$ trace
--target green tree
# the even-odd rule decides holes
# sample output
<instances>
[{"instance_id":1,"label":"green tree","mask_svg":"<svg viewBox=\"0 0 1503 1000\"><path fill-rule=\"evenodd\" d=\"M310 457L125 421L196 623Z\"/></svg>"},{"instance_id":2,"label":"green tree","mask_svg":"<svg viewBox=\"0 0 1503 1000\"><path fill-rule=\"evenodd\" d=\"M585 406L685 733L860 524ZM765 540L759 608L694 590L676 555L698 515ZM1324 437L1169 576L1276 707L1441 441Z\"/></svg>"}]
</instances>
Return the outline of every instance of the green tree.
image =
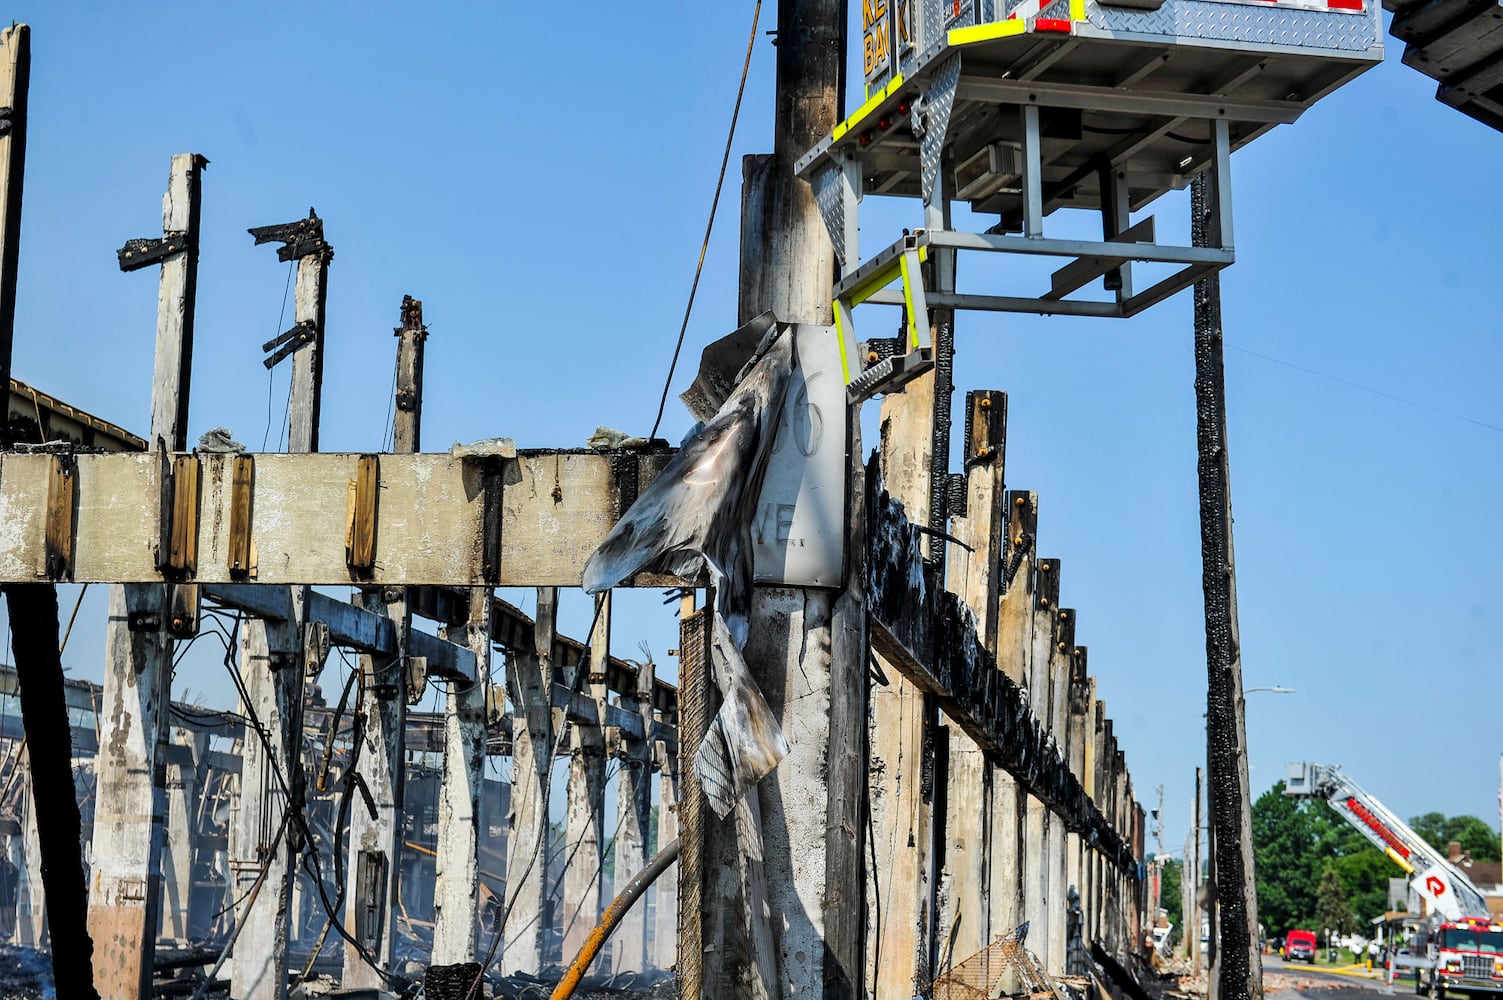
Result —
<instances>
[{"instance_id":1,"label":"green tree","mask_svg":"<svg viewBox=\"0 0 1503 1000\"><path fill-rule=\"evenodd\" d=\"M1285 785L1281 780L1256 800L1252 808L1252 830L1255 858L1258 913L1272 936L1279 936L1291 928L1309 926L1316 910L1316 891L1324 855L1319 850L1321 837L1329 832L1313 809L1311 800L1297 799L1284 795Z\"/></svg>"},{"instance_id":2,"label":"green tree","mask_svg":"<svg viewBox=\"0 0 1503 1000\"><path fill-rule=\"evenodd\" d=\"M1437 811L1411 818L1410 825L1432 846L1444 854L1452 841L1459 842L1463 850L1469 853L1473 861L1498 861L1500 856L1500 845L1498 833L1484 821L1474 816L1466 815L1447 818Z\"/></svg>"},{"instance_id":3,"label":"green tree","mask_svg":"<svg viewBox=\"0 0 1503 1000\"><path fill-rule=\"evenodd\" d=\"M1340 877L1333 864L1328 863L1323 871L1318 888L1314 930L1318 932L1327 929L1348 932L1352 930L1356 923L1352 906Z\"/></svg>"},{"instance_id":4,"label":"green tree","mask_svg":"<svg viewBox=\"0 0 1503 1000\"><path fill-rule=\"evenodd\" d=\"M1170 922L1177 928L1182 924L1182 905L1183 863L1177 859L1165 859L1161 870L1160 893L1160 905L1165 911Z\"/></svg>"},{"instance_id":5,"label":"green tree","mask_svg":"<svg viewBox=\"0 0 1503 1000\"><path fill-rule=\"evenodd\" d=\"M1386 910L1388 895L1388 880L1403 874L1395 863L1375 847L1368 846L1356 852L1332 859L1326 868L1338 876L1356 919L1363 927Z\"/></svg>"}]
</instances>

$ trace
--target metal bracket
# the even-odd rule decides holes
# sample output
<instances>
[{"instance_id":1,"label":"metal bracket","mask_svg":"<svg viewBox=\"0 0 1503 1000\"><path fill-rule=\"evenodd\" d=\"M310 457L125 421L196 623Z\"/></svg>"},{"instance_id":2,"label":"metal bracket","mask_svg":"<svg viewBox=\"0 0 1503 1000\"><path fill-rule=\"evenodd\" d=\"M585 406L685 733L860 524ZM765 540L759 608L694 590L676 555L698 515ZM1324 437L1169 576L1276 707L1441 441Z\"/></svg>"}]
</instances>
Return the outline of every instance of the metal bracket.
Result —
<instances>
[{"instance_id":1,"label":"metal bracket","mask_svg":"<svg viewBox=\"0 0 1503 1000\"><path fill-rule=\"evenodd\" d=\"M314 255L325 254L332 259L333 249L323 238L323 222L311 206L308 218L296 222L251 228L246 231L253 236L256 245L272 242L280 242L285 244L278 248L278 259L283 263Z\"/></svg>"},{"instance_id":2,"label":"metal bracket","mask_svg":"<svg viewBox=\"0 0 1503 1000\"><path fill-rule=\"evenodd\" d=\"M909 234L895 246L860 268L838 286L833 306L837 336L841 339L841 353L849 403L856 404L878 392L896 389L934 366L934 353L921 266L927 259L927 247L916 234ZM856 339L852 311L855 306L870 299L889 284L901 278L904 305L906 310L903 353L875 360L869 367L858 368L862 359Z\"/></svg>"},{"instance_id":3,"label":"metal bracket","mask_svg":"<svg viewBox=\"0 0 1503 1000\"><path fill-rule=\"evenodd\" d=\"M169 258L188 251L190 243L189 236L186 232L165 233L161 238L148 238L130 239L117 252L120 270L126 273L164 262Z\"/></svg>"},{"instance_id":4,"label":"metal bracket","mask_svg":"<svg viewBox=\"0 0 1503 1000\"><path fill-rule=\"evenodd\" d=\"M305 673L310 679L316 678L321 671L329 653L331 637L328 623L320 621L305 623L303 650Z\"/></svg>"},{"instance_id":5,"label":"metal bracket","mask_svg":"<svg viewBox=\"0 0 1503 1000\"><path fill-rule=\"evenodd\" d=\"M265 367L269 370L296 351L301 346L313 341L317 333L316 323L306 319L261 345L264 352L274 352L262 361Z\"/></svg>"},{"instance_id":6,"label":"metal bracket","mask_svg":"<svg viewBox=\"0 0 1503 1000\"><path fill-rule=\"evenodd\" d=\"M161 632L163 621L161 613L154 611L134 611L127 614L127 628L129 632L135 633Z\"/></svg>"}]
</instances>

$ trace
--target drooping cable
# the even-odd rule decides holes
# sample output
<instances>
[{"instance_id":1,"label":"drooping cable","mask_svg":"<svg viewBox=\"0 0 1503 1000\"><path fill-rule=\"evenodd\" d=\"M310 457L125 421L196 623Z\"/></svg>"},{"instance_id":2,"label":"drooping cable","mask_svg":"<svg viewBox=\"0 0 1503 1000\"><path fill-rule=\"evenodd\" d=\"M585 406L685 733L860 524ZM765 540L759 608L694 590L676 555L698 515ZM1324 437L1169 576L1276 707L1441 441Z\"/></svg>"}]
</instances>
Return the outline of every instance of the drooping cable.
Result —
<instances>
[{"instance_id":1,"label":"drooping cable","mask_svg":"<svg viewBox=\"0 0 1503 1000\"><path fill-rule=\"evenodd\" d=\"M749 39L724 151L707 224L686 307L654 423L648 438L656 437L663 417L672 380L684 341L714 224L743 97L755 41L762 0L756 0Z\"/></svg>"}]
</instances>

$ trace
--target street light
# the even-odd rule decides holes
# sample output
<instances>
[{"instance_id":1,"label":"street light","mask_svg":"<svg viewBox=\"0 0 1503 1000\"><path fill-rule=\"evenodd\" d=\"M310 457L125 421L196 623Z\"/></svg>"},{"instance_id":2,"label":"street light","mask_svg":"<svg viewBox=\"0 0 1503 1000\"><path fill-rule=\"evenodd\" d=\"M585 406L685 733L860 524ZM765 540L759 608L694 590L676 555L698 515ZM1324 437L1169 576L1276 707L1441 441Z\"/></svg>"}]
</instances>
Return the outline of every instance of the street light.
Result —
<instances>
[{"instance_id":1,"label":"street light","mask_svg":"<svg viewBox=\"0 0 1503 1000\"><path fill-rule=\"evenodd\" d=\"M1278 694L1290 694L1297 693L1297 689L1275 685L1276 686L1246 688L1243 693L1266 692Z\"/></svg>"}]
</instances>

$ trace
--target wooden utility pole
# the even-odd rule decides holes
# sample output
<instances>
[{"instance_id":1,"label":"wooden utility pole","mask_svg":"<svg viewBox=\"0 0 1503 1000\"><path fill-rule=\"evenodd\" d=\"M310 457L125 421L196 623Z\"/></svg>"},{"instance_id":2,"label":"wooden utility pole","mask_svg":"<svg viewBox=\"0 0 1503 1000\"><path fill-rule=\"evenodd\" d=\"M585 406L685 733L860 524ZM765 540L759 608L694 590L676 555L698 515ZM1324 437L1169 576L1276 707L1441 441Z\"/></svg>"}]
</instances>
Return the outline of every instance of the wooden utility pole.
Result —
<instances>
[{"instance_id":1,"label":"wooden utility pole","mask_svg":"<svg viewBox=\"0 0 1503 1000\"><path fill-rule=\"evenodd\" d=\"M60 996L97 997L93 985L93 948L86 928L86 887L82 878L81 819L74 791L71 740L58 639L58 600L52 584L21 584L4 587L20 696L23 726L27 735L30 802L27 812L26 862L29 875L40 866L51 930L54 981ZM0 194L0 389L10 391L24 178L30 61L29 26L17 23L0 32ZM33 914L32 929L40 925L40 882L28 879L28 895ZM0 450L13 446L8 417L0 420Z\"/></svg>"},{"instance_id":2,"label":"wooden utility pole","mask_svg":"<svg viewBox=\"0 0 1503 1000\"><path fill-rule=\"evenodd\" d=\"M284 619L245 621L240 665L249 715L261 725L256 731L247 731L243 749L240 804L232 831L231 865L241 905L236 917L243 924L236 945L232 992L237 1000L283 1000L287 994L287 949L291 925L288 917L297 888L299 854L303 846L302 804L305 787L301 750L306 671L303 636L303 612L309 588L289 587ZM316 452L320 419L321 347L324 337L327 277L334 250L323 239L322 221L310 210L309 220L249 230L257 244L279 241L278 260L297 262L294 327L265 346L268 369L290 355L292 371L288 419L288 448L294 454ZM259 880L263 885L252 901L249 891Z\"/></svg>"},{"instance_id":3,"label":"wooden utility pole","mask_svg":"<svg viewBox=\"0 0 1503 1000\"><path fill-rule=\"evenodd\" d=\"M111 750L99 757L88 925L95 947L94 986L106 997L146 995L150 992L160 896L160 855L166 808L161 752L168 718L172 642L166 631L166 595L161 584L128 584L111 587L101 718L109 721L100 743ZM163 237L131 241L118 252L123 271L161 263L155 369L152 394L151 449L160 453L185 452L197 268L201 173L208 160L196 153L173 156L168 188L163 200Z\"/></svg>"},{"instance_id":4,"label":"wooden utility pole","mask_svg":"<svg viewBox=\"0 0 1503 1000\"><path fill-rule=\"evenodd\" d=\"M950 545L946 563L949 589L964 599L975 617L979 636L989 649L995 649L1001 594L1001 563L1007 515L1004 485L1006 416L1006 395L998 390L967 393L964 456L966 496L964 514L952 511L952 533L957 542ZM942 926L945 949L940 969L961 961L988 945L995 933L1011 929L993 921L991 882L996 847L993 826L994 789L1001 773L987 762L977 744L957 729L951 729L949 767L951 798L946 814L946 867L950 889L950 919Z\"/></svg>"},{"instance_id":5,"label":"wooden utility pole","mask_svg":"<svg viewBox=\"0 0 1503 1000\"><path fill-rule=\"evenodd\" d=\"M685 915L694 926L681 936L680 970L693 963L703 997L744 996L854 997L863 995L863 816L866 640L862 587L862 545L857 541L848 546L845 588L759 587L754 591L745 661L791 745L790 753L745 800L735 815L760 820L760 835L709 821L696 831L685 814L683 882L694 872L706 887L700 912ZM794 178L795 161L836 125L843 107L846 13L844 0L783 0L778 7L777 89L773 155L745 160L740 305L742 322L770 309L784 322L829 325L835 254L807 182ZM740 844L758 848L765 899L743 894L741 870L749 861ZM687 768L713 710L697 729L682 717L680 739ZM853 467L849 515L853 532L862 524L863 480ZM704 673L680 679L690 701L709 686ZM755 943L774 931L770 950ZM697 899L696 890L683 885L681 892Z\"/></svg>"},{"instance_id":6,"label":"wooden utility pole","mask_svg":"<svg viewBox=\"0 0 1503 1000\"><path fill-rule=\"evenodd\" d=\"M14 24L0 33L0 183L0 255L0 387L8 392L12 369L12 356L19 263L20 234L24 181L30 62L29 26ZM8 414L0 423L0 448L11 447Z\"/></svg>"},{"instance_id":7,"label":"wooden utility pole","mask_svg":"<svg viewBox=\"0 0 1503 1000\"><path fill-rule=\"evenodd\" d=\"M1195 285L1195 340L1198 468L1208 671L1207 716L1207 778L1215 849L1214 858L1218 941L1213 975L1221 1000L1258 1000L1262 995L1261 957L1258 936L1245 727L1238 628L1226 420L1223 349L1219 277L1214 271ZM1232 247L1228 163L1197 176L1192 184L1192 241L1196 247Z\"/></svg>"},{"instance_id":8,"label":"wooden utility pole","mask_svg":"<svg viewBox=\"0 0 1503 1000\"><path fill-rule=\"evenodd\" d=\"M1190 853L1191 869L1189 876L1190 889L1189 902L1184 911L1186 922L1191 925L1188 930L1189 949L1188 954L1192 969L1198 973L1201 960L1200 930L1203 913L1200 893L1202 869L1201 839L1202 835L1202 769L1197 767L1195 771L1195 795L1193 807L1193 822Z\"/></svg>"},{"instance_id":9,"label":"wooden utility pole","mask_svg":"<svg viewBox=\"0 0 1503 1000\"><path fill-rule=\"evenodd\" d=\"M367 807L352 810L347 871L354 884L347 893L346 924L361 947L345 947L342 987L389 989L395 961L404 833L403 817L406 767L404 743L407 705L420 699L425 685L424 671L414 671L405 649L412 621L404 588L372 588L361 591L360 604L366 609L389 617L395 626L398 652L395 656L362 655L361 664L360 726L364 741L352 777L368 790ZM410 455L418 449L421 407L421 351L423 335L420 306L414 311L404 300L403 330L399 330L398 395L393 427L394 451ZM410 396L401 396L404 384Z\"/></svg>"}]
</instances>

